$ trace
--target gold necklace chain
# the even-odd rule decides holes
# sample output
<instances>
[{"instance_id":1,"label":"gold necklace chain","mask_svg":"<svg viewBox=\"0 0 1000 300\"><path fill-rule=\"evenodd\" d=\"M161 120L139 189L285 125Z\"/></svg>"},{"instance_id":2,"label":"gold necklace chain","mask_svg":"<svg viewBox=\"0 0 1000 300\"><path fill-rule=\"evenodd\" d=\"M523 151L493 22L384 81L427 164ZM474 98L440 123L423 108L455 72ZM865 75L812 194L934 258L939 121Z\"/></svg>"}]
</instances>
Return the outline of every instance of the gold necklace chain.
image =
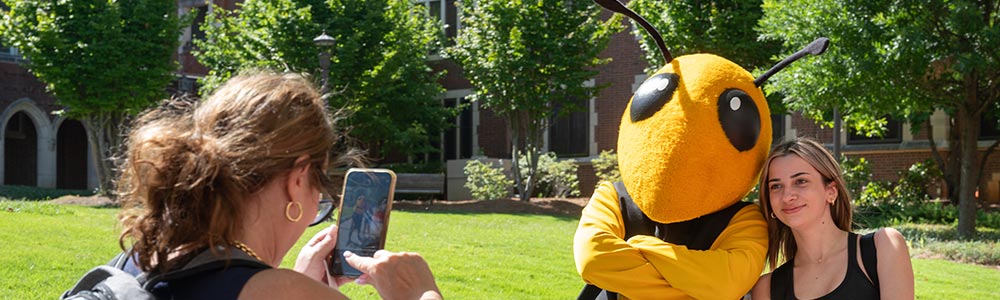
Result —
<instances>
[{"instance_id":1,"label":"gold necklace chain","mask_svg":"<svg viewBox=\"0 0 1000 300\"><path fill-rule=\"evenodd\" d=\"M246 253L250 256L258 260L263 262L263 260L251 249L246 245L243 243L239 241L234 241L234 246L240 250Z\"/></svg>"}]
</instances>

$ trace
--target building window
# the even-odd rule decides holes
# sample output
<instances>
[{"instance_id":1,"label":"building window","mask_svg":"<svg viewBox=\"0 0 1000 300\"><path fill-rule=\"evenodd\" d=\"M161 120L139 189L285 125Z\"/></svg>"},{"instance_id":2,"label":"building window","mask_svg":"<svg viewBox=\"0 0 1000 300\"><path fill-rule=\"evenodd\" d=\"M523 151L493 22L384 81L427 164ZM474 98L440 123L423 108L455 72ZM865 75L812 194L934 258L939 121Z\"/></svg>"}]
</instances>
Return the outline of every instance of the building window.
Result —
<instances>
[{"instance_id":1,"label":"building window","mask_svg":"<svg viewBox=\"0 0 1000 300\"><path fill-rule=\"evenodd\" d=\"M1000 119L995 115L990 115L988 112L982 115L981 122L981 129L980 133L979 140L993 140L1000 139L1000 129L997 127L1000 126Z\"/></svg>"},{"instance_id":2,"label":"building window","mask_svg":"<svg viewBox=\"0 0 1000 300\"><path fill-rule=\"evenodd\" d=\"M875 136L869 137L861 133L856 132L853 128L848 128L847 139L847 144L851 145L858 144L877 144L900 143L902 140L902 122L891 117L887 116L885 118L887 122L885 127L886 129L882 136Z\"/></svg>"},{"instance_id":3,"label":"building window","mask_svg":"<svg viewBox=\"0 0 1000 300\"><path fill-rule=\"evenodd\" d=\"M9 61L16 62L21 60L21 57L17 49L13 47L5 45L0 40L0 61ZM10 8L2 1L0 1L0 12L5 12Z\"/></svg>"},{"instance_id":4,"label":"building window","mask_svg":"<svg viewBox=\"0 0 1000 300\"><path fill-rule=\"evenodd\" d=\"M191 25L191 41L200 40L205 40L205 31L201 27L205 22L207 16L208 10L208 6L199 6L194 8L196 14L194 19Z\"/></svg>"},{"instance_id":5,"label":"building window","mask_svg":"<svg viewBox=\"0 0 1000 300\"><path fill-rule=\"evenodd\" d=\"M442 135L442 140L439 144L442 150L441 155L444 160L463 159L471 158L473 154L473 129L474 131L472 102L464 98L449 98L444 100L444 106L448 108L453 108L461 105L461 111L454 119L451 127L446 130Z\"/></svg>"},{"instance_id":6,"label":"building window","mask_svg":"<svg viewBox=\"0 0 1000 300\"><path fill-rule=\"evenodd\" d=\"M416 3L427 7L429 11L429 15L437 20L442 20L444 28L442 28L441 36L443 40L443 45L448 46L453 45L454 39L457 35L459 27L457 8L455 4L456 0L417 0Z\"/></svg>"},{"instance_id":7,"label":"building window","mask_svg":"<svg viewBox=\"0 0 1000 300\"><path fill-rule=\"evenodd\" d=\"M584 157L589 155L588 140L589 130L589 108L588 101L584 99L574 104L584 109L572 111L559 116L559 112L565 108L559 107L555 107L548 134L548 147L549 151L556 153L558 157Z\"/></svg>"},{"instance_id":8,"label":"building window","mask_svg":"<svg viewBox=\"0 0 1000 300\"><path fill-rule=\"evenodd\" d=\"M781 142L785 135L785 114L771 114L772 134L772 145L776 144Z\"/></svg>"}]
</instances>

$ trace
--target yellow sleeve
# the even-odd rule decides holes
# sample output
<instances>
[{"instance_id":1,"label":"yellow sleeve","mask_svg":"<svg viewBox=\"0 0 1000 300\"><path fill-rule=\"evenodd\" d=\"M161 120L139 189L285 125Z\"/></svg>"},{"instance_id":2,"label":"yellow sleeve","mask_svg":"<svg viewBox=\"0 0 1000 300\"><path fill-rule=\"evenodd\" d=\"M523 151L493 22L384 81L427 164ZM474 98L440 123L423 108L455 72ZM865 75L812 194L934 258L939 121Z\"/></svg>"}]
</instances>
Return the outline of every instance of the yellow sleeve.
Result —
<instances>
[{"instance_id":1,"label":"yellow sleeve","mask_svg":"<svg viewBox=\"0 0 1000 300\"><path fill-rule=\"evenodd\" d=\"M623 240L624 232L617 195L612 184L604 182L595 192L593 197L583 211L580 223L574 238L574 255L578 272L585 281L632 299L688 299L692 297L703 299L737 299L745 294L757 280L763 267L767 244L766 225L756 206L747 206L738 213L708 251L689 250L684 246L670 244L650 236L635 236L628 241Z\"/></svg>"},{"instance_id":2,"label":"yellow sleeve","mask_svg":"<svg viewBox=\"0 0 1000 300\"><path fill-rule=\"evenodd\" d=\"M635 236L628 241L630 245L639 250L672 286L695 298L702 299L738 299L747 293L758 279L763 269L767 247L767 227L757 205L748 205L737 213L709 250L690 250L681 245L674 245L649 236Z\"/></svg>"},{"instance_id":3,"label":"yellow sleeve","mask_svg":"<svg viewBox=\"0 0 1000 300\"><path fill-rule=\"evenodd\" d=\"M621 295L630 299L690 299L684 293L671 287L660 273L644 256L639 250L623 240L624 232L617 194L612 184L605 182L600 185L583 211L574 239L574 254L577 270L585 281Z\"/></svg>"}]
</instances>

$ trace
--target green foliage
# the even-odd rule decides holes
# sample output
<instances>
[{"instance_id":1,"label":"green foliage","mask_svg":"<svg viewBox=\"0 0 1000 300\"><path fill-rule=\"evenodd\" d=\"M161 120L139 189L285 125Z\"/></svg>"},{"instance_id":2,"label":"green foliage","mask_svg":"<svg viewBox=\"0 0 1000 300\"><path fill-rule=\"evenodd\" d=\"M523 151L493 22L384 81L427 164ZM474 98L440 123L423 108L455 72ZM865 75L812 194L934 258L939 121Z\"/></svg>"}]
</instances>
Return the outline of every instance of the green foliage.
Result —
<instances>
[{"instance_id":1,"label":"green foliage","mask_svg":"<svg viewBox=\"0 0 1000 300\"><path fill-rule=\"evenodd\" d=\"M176 1L137 0L133 1L83 0L65 1L4 0L8 7L0 24L0 37L3 43L17 48L27 58L26 65L33 75L46 84L47 90L67 109L63 112L69 117L80 118L96 113L117 112L137 112L166 97L165 88L173 78L173 72L177 67L172 57L177 48L182 23L177 14Z\"/></svg>"},{"instance_id":2,"label":"green foliage","mask_svg":"<svg viewBox=\"0 0 1000 300\"><path fill-rule=\"evenodd\" d=\"M4 0L9 10L0 12L0 43L16 47L26 59L25 65L33 75L46 84L46 90L65 108L57 113L79 120L87 127L88 140L99 159L95 167L101 192L108 193L112 188L113 168L110 158L116 156L122 137L119 127L128 116L144 109L166 97L166 87L174 79L173 72L177 67L173 60L182 26L186 21L178 18L176 1L152 0L118 1L96 0L54 1Z\"/></svg>"},{"instance_id":3,"label":"green foliage","mask_svg":"<svg viewBox=\"0 0 1000 300\"><path fill-rule=\"evenodd\" d=\"M853 199L860 199L862 196L862 190L872 179L872 175L869 163L864 157L858 157L856 160L847 156L842 156L840 162L840 166L842 170L845 183L847 189Z\"/></svg>"},{"instance_id":4,"label":"green foliage","mask_svg":"<svg viewBox=\"0 0 1000 300\"><path fill-rule=\"evenodd\" d=\"M434 71L427 65L426 58L437 41L438 25L427 14L425 7L408 0L251 0L243 3L241 10L229 11L217 7L202 26L207 39L195 42L198 48L195 53L201 63L209 67L210 72L202 81L205 87L204 92L209 92L230 77L244 70L271 69L315 74L318 86L322 76L317 54L322 50L311 41L324 32L336 39L329 70L329 100L331 107L350 113L340 124L352 130L348 133L370 148L379 150L382 155L394 150L409 154L431 151L427 136L448 126L447 120L458 112L444 107L436 97L444 91L437 82L442 73Z\"/></svg>"},{"instance_id":5,"label":"green foliage","mask_svg":"<svg viewBox=\"0 0 1000 300\"><path fill-rule=\"evenodd\" d=\"M464 168L464 172L467 177L465 185L471 192L474 200L494 200L505 199L509 197L511 188L514 182L505 175L501 167L495 167L491 164L482 162L478 160L469 160Z\"/></svg>"},{"instance_id":6,"label":"green foliage","mask_svg":"<svg viewBox=\"0 0 1000 300\"><path fill-rule=\"evenodd\" d=\"M571 159L567 159L559 160L557 156L554 152L549 152L539 156L536 175L538 179L538 184L534 192L534 196L564 198L572 196L575 197L580 195L577 171L578 167L575 161ZM529 161L524 157L518 161L522 174L521 178L529 178L527 173Z\"/></svg>"},{"instance_id":7,"label":"green foliage","mask_svg":"<svg viewBox=\"0 0 1000 300\"><path fill-rule=\"evenodd\" d=\"M899 171L899 180L894 184L878 181L872 181L867 184L855 202L856 208L856 222L863 227L875 227L895 223L916 222L936 224L952 224L958 219L958 211L955 206L945 205L935 202L930 202L930 197L926 192L929 186L942 175L930 162L914 163L908 170Z\"/></svg>"},{"instance_id":8,"label":"green foliage","mask_svg":"<svg viewBox=\"0 0 1000 300\"><path fill-rule=\"evenodd\" d=\"M11 199L49 200L68 195L87 196L94 195L95 191L81 190L51 189L38 187L24 186L2 185L0 188L0 197Z\"/></svg>"},{"instance_id":9,"label":"green foliage","mask_svg":"<svg viewBox=\"0 0 1000 300\"><path fill-rule=\"evenodd\" d=\"M929 187L942 177L941 171L937 169L931 159L924 162L919 162L912 165L906 170L898 172L899 176L899 180L894 188L894 195L903 201L912 203L925 201L932 199L927 192Z\"/></svg>"},{"instance_id":10,"label":"green foliage","mask_svg":"<svg viewBox=\"0 0 1000 300\"><path fill-rule=\"evenodd\" d=\"M1000 38L1000 24L995 2L963 0L926 1L860 0L805 0L787 1L765 0L763 5L764 15L758 25L763 39L783 42L783 55L790 54L819 36L830 37L830 46L825 54L790 66L770 79L767 92L779 92L791 99L789 107L817 120L831 120L831 110L838 107L847 125L868 133L882 131L886 114L907 121L917 130L936 109L947 113L957 128L978 128L984 114L996 115L999 95L994 89L1000 82L1000 77L988 74L1000 74L1000 51L996 51ZM972 167L971 174L979 173L977 151L955 151L944 171L961 208L962 221L959 226L964 234L972 234L975 229L975 204L974 193L977 177L961 176L957 169L964 165ZM956 130L947 137L950 149L974 148L979 136L977 130Z\"/></svg>"},{"instance_id":11,"label":"green foliage","mask_svg":"<svg viewBox=\"0 0 1000 300\"><path fill-rule=\"evenodd\" d=\"M615 22L603 23L599 17L600 9L590 1L544 0L497 0L493 1L460 2L462 30L455 40L455 44L442 54L454 60L464 69L464 77L470 81L476 91L469 97L504 119L511 137L514 160L519 162L521 156L535 157L539 155L545 131L549 126L556 107L566 113L583 109L577 100L593 98L601 87L583 85L597 74L597 67L609 61L598 57L616 28ZM534 181L516 179L519 193L524 200L529 200ZM537 164L531 163L527 174L534 175ZM520 177L520 171L515 170L515 177Z\"/></svg>"},{"instance_id":12,"label":"green foliage","mask_svg":"<svg viewBox=\"0 0 1000 300\"><path fill-rule=\"evenodd\" d=\"M618 167L618 162L617 155L614 150L604 150L599 155L599 157L592 160L593 168L598 179L599 183L604 181L611 182L617 182L622 180L619 168Z\"/></svg>"},{"instance_id":13,"label":"green foliage","mask_svg":"<svg viewBox=\"0 0 1000 300\"><path fill-rule=\"evenodd\" d=\"M770 68L773 63L772 58L778 54L780 43L773 41L760 41L754 27L763 14L760 0L718 1L688 0L679 1L635 0L627 4L661 33L668 49L675 58L685 54L710 53L724 57L750 71ZM650 66L646 73L650 73L666 64L660 51L652 39L641 26L633 22L632 34L642 37L640 46L644 53L644 58Z\"/></svg>"}]
</instances>

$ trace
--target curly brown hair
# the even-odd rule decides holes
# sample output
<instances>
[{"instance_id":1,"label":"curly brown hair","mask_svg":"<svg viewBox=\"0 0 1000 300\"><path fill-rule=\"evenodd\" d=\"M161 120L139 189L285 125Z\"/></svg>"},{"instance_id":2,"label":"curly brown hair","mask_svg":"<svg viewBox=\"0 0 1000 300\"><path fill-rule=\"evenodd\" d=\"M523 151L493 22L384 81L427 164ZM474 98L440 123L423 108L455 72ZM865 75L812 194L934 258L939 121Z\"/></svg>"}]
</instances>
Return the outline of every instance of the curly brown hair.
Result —
<instances>
[{"instance_id":1,"label":"curly brown hair","mask_svg":"<svg viewBox=\"0 0 1000 300\"><path fill-rule=\"evenodd\" d=\"M301 75L260 72L233 77L204 101L187 105L176 100L141 114L133 124L125 144L126 148L117 191L124 208L120 217L124 229L119 241L123 250L128 240L138 258L136 263L141 269L163 271L171 269L196 250L232 245L241 233L243 212L247 204L248 196L262 188L266 182L295 168L311 164L315 170L325 170L333 147L340 139L341 133L335 130L327 105L312 83ZM319 184L323 172L314 172L313 184ZM295 165L296 158L305 155L309 157L307 162Z\"/></svg>"}]
</instances>

